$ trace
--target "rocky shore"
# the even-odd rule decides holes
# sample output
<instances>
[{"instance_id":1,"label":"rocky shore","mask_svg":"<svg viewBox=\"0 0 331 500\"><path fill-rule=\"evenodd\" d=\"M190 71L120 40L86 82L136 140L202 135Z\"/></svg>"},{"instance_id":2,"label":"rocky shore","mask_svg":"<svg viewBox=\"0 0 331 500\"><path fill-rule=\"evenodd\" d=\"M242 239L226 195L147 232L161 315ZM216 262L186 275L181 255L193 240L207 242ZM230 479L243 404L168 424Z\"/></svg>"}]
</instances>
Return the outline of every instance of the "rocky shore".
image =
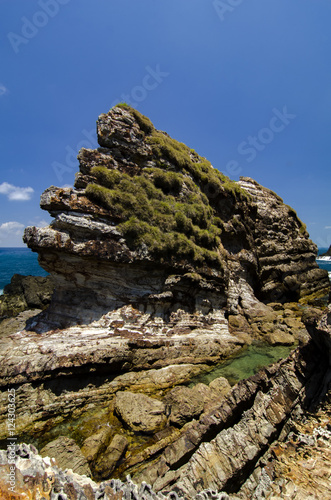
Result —
<instances>
[{"instance_id":1,"label":"rocky shore","mask_svg":"<svg viewBox=\"0 0 331 500\"><path fill-rule=\"evenodd\" d=\"M50 303L54 288L54 285L51 276L44 277L26 276L16 274L11 278L11 283L5 286L4 290L4 294L0 296L0 321L11 317L15 317L20 313L26 310L34 310L35 315L47 307Z\"/></svg>"},{"instance_id":2,"label":"rocky shore","mask_svg":"<svg viewBox=\"0 0 331 500\"><path fill-rule=\"evenodd\" d=\"M307 344L294 350L288 358L268 367L252 377L226 390L217 398L196 418L187 423L179 430L169 430L163 437L158 432L158 442L134 457L125 457L131 466L127 471L133 473L133 483L128 475L126 480L113 479L99 482L91 481L88 462L93 463L93 453L100 444L100 436L105 441L105 431L101 431L80 450L71 439L61 438L45 447L39 456L35 447L22 444L16 450L15 495L11 496L5 478L10 472L6 451L0 451L0 465L1 471L0 490L3 498L55 498L82 499L135 497L140 498L213 498L217 499L302 498L327 498L330 494L329 474L331 457L330 448L330 395L325 394L325 387L330 385L331 306L327 312L309 311L305 320L312 339ZM138 415L143 413L142 425L146 426L148 413L155 419L152 425L159 426L163 421L158 417L164 413L160 402L154 407L150 406L146 396L139 395L145 399L141 408L138 399L129 408ZM127 448L128 444L123 436L115 435L104 454L109 468L115 456L119 457ZM138 396L128 392L118 392L118 407L126 403L123 399ZM135 415L133 427L139 419Z\"/></svg>"},{"instance_id":3,"label":"rocky shore","mask_svg":"<svg viewBox=\"0 0 331 500\"><path fill-rule=\"evenodd\" d=\"M328 393L330 381L330 311L326 309L330 288L328 274L316 265L317 249L293 209L284 204L276 194L249 178L231 181L190 148L155 129L150 120L126 105L119 105L97 119L99 149L79 151L80 169L73 188L50 187L41 196L41 207L50 213L54 221L46 228L27 227L24 240L32 250L38 252L40 264L50 273L46 294L30 300L29 283L24 277L14 277L0 306L7 308L0 326L0 447L5 450L8 444L8 394L14 394L15 436L21 444L15 450L15 492L1 479L0 490L3 498L83 499L88 498L258 498L286 491L310 491L281 472L291 460L295 461L307 429L323 428L312 433L317 449L327 432L327 406L314 416L309 414ZM273 364L264 360L253 375L234 384L222 376L211 376L214 369L255 343L272 346L289 346L290 355ZM1 478L11 472L6 451L0 452ZM14 306L26 310L14 318ZM210 378L197 380L208 373Z\"/></svg>"}]
</instances>

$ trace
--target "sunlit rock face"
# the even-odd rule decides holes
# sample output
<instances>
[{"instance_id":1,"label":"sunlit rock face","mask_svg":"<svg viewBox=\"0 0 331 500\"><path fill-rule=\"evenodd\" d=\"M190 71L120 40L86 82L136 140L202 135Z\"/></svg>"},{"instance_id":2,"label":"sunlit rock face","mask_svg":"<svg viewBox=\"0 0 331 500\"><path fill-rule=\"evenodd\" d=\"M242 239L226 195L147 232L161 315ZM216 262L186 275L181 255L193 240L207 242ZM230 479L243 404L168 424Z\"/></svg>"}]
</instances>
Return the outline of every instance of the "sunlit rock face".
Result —
<instances>
[{"instance_id":1,"label":"sunlit rock face","mask_svg":"<svg viewBox=\"0 0 331 500\"><path fill-rule=\"evenodd\" d=\"M50 187L41 196L41 206L55 218L47 228L27 227L24 238L28 246L39 254L39 262L55 279L56 289L51 306L43 317L43 327L62 327L75 324L88 324L112 310L131 304L139 311L158 315L166 320L179 309L202 316L221 310L237 316L252 308L265 309L261 302L287 302L327 294L329 289L328 274L317 267L315 260L317 250L295 212L274 193L248 178L233 183L193 150L169 137L166 133L157 131L148 119L128 106L121 104L98 118L97 129L100 148L93 150L82 149L78 156L80 168L73 188Z\"/></svg>"},{"instance_id":2,"label":"sunlit rock face","mask_svg":"<svg viewBox=\"0 0 331 500\"><path fill-rule=\"evenodd\" d=\"M180 492L183 498L204 497L204 489L237 491L296 411L325 387L329 379L329 338L324 331L329 319L321 319L315 310L306 321L314 342L310 340L302 316L304 303L329 294L328 275L315 264L317 250L297 216L277 195L247 177L233 183L195 151L159 132L145 116L123 104L98 118L97 129L100 149L79 151L80 169L73 188L50 187L42 194L41 205L54 219L48 228L27 227L24 238L55 282L55 291L48 309L24 323L24 318L16 319L21 326L9 334L7 322L0 325L0 446L8 437L8 389L15 387L16 435L52 455L46 462L30 447L18 447L17 484L22 490L27 485L46 497L55 486L59 494L69 495L67 485L79 495L83 489L87 498L97 498L102 492L119 497L130 493L172 498L170 491ZM254 340L297 347L288 357L233 385L220 377L207 384L199 378ZM79 464L91 471L91 479L60 471L60 449L65 448L69 438ZM27 483L26 470L40 471L41 482ZM113 476L122 480L129 474L137 484L123 488L120 480L107 481ZM5 452L0 454L0 467L8 474ZM47 474L56 480L46 483Z\"/></svg>"}]
</instances>

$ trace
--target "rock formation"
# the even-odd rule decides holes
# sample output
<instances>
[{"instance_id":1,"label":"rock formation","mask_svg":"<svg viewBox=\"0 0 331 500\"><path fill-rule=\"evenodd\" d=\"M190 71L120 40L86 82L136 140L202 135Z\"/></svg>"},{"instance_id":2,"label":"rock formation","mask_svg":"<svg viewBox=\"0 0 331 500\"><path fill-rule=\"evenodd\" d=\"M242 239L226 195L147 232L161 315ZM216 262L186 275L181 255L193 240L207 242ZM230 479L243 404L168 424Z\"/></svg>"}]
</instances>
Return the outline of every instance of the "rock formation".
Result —
<instances>
[{"instance_id":1,"label":"rock formation","mask_svg":"<svg viewBox=\"0 0 331 500\"><path fill-rule=\"evenodd\" d=\"M322 256L327 256L331 257L331 244L329 248L324 254L320 255Z\"/></svg>"},{"instance_id":2,"label":"rock formation","mask_svg":"<svg viewBox=\"0 0 331 500\"><path fill-rule=\"evenodd\" d=\"M146 498L171 498L172 490L187 499L212 497L211 488L236 494L258 464L304 400L320 399L315 387L322 386L325 393L329 382L328 337L318 311L307 310L307 305L329 294L329 277L315 262L317 250L295 212L274 193L246 177L233 183L193 150L155 129L147 118L126 105L120 105L98 118L97 127L100 149L79 151L80 169L73 188L49 188L41 197L41 206L55 218L48 228L27 227L24 238L30 248L39 253L39 262L51 275L56 287L49 307L23 325L23 317L0 332L0 446L6 446L7 432L8 389L15 388L15 435L51 455L49 459L39 457L32 446L20 445L17 473L19 485L29 484L47 499L54 493L43 474L53 475L58 494L94 498L119 498L124 494L144 494ZM232 386L219 375L208 384L195 379L254 341L265 341L272 345L284 344L294 348L289 357ZM83 479L74 472L62 472L52 459L61 459L64 467L69 463L62 444L69 442L74 458L73 462L93 477ZM140 486L121 483L128 472ZM97 485L94 481L113 477L121 478ZM4 457L0 452L0 467L7 468ZM28 473L36 467L35 481ZM304 321L312 331L310 341Z\"/></svg>"},{"instance_id":3,"label":"rock formation","mask_svg":"<svg viewBox=\"0 0 331 500\"><path fill-rule=\"evenodd\" d=\"M329 474L331 461L330 444L330 403L314 415L305 411L311 411L316 404L316 393L326 375L330 376L331 306L326 313L309 312L307 320L313 338L308 344L295 350L288 358L261 371L255 376L234 386L227 396L213 408L183 427L177 434L160 439L148 452L155 457L149 464L144 461L149 456L146 448L140 455L125 457L134 472L134 483L129 479L124 483L117 479L97 483L68 469L61 471L59 462L65 464L69 453L74 451L69 469L76 467L87 467L82 455L71 440L66 450L62 449L65 438L51 443L42 451L44 458L40 457L34 447L22 444L15 448L14 490L10 490L10 466L6 451L0 451L0 491L3 498L21 498L28 490L32 497L93 499L98 498L120 498L124 495L137 498L177 498L201 500L205 498L240 500L266 498L310 499L328 498L330 494ZM109 455L107 463L101 463L101 478L108 465L112 471L114 458L119 460L129 444L123 435L114 435L103 458ZM45 456L55 448L57 453Z\"/></svg>"},{"instance_id":4,"label":"rock formation","mask_svg":"<svg viewBox=\"0 0 331 500\"><path fill-rule=\"evenodd\" d=\"M26 276L15 274L12 278L10 283L4 287L4 294L0 296L0 321L5 318L17 316L21 312L28 309L45 309L50 303L53 292L54 286L52 278L50 276L44 277Z\"/></svg>"},{"instance_id":5,"label":"rock formation","mask_svg":"<svg viewBox=\"0 0 331 500\"><path fill-rule=\"evenodd\" d=\"M239 183L231 181L193 150L157 130L147 118L126 105L120 105L98 118L97 127L100 148L96 150L82 149L79 154L80 171L77 175L74 188L48 188L41 197L41 206L55 218L49 227L43 228L28 227L25 231L24 240L31 249L39 253L39 262L54 278L56 291L45 319L48 327L63 327L74 324L90 323L110 311L131 304L138 310L168 318L179 309L205 317L222 310L234 315L256 308L263 312L260 302L293 302L327 294L330 288L326 272L319 269L315 261L317 248L309 239L304 225L293 211L274 193L248 178L242 178Z\"/></svg>"}]
</instances>

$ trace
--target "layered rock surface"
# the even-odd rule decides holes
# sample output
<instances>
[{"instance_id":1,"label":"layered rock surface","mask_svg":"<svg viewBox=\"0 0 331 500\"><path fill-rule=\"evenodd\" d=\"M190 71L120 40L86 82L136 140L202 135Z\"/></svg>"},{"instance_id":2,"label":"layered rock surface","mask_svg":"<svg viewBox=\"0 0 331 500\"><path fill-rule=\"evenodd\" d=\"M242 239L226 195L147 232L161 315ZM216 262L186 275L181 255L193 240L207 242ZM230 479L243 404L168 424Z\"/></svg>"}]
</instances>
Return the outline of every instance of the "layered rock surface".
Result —
<instances>
[{"instance_id":1,"label":"layered rock surface","mask_svg":"<svg viewBox=\"0 0 331 500\"><path fill-rule=\"evenodd\" d=\"M5 451L0 451L0 491L3 498L75 498L89 499L102 498L121 498L126 495L137 498L177 498L201 500L207 498L235 500L269 498L310 499L328 498L330 494L329 471L330 459L330 411L329 404L315 415L303 413L306 408L311 409L316 391L326 373L330 372L328 353L323 352L323 344L316 341L294 351L289 358L276 364L234 387L223 401L186 426L169 440L164 437L154 445L155 460L149 464L145 464L146 452L140 456L140 466L134 476L134 483L129 479L125 482L116 479L97 483L70 470L73 466L82 465L80 456L72 457L72 467L63 471L59 467L62 457L51 455L45 457L54 445L45 447L42 459L35 448L20 444L15 451L14 491L10 489L8 456ZM121 457L127 446L127 442L123 436L116 435L110 443L105 454L110 453L108 465L111 469L113 457ZM131 466L139 464L139 456L131 461ZM320 325L325 321L321 318Z\"/></svg>"},{"instance_id":2,"label":"layered rock surface","mask_svg":"<svg viewBox=\"0 0 331 500\"><path fill-rule=\"evenodd\" d=\"M287 359L232 387L224 378L187 387L192 379L233 355L253 340L263 340L273 344L306 344L309 339L302 317L306 302L330 293L327 273L319 269L315 261L317 250L294 211L275 194L246 177L236 184L222 175L194 151L154 128L150 121L131 108L122 105L99 117L97 130L100 147L96 150L81 150L79 154L80 171L77 175L74 188L50 188L42 195L41 206L55 218L48 228L26 228L25 240L30 248L39 253L40 264L50 273L56 286L49 308L24 324L25 315L9 326L8 320L0 324L0 436L2 447L6 446L7 430L8 388L15 388L16 432L18 437L50 450L57 449L58 440L74 439L78 447L76 463L89 466L93 479L103 480L114 475L123 479L128 472L142 485L139 491L154 498L156 494L143 484L146 479L161 498L174 489L188 499L211 487L233 491L234 485L241 483L281 430L301 399L322 383L324 390L328 383L325 357L319 349L323 337L295 352ZM122 482L98 485L89 480L49 470L56 478L59 495L77 491L89 498L108 494L121 499ZM32 460L39 473L36 482L27 479L32 488L41 490L39 480L52 462L39 461L31 448L22 452L21 459ZM24 468L31 465L20 460L20 485L24 483ZM316 335L318 316L306 319ZM47 483L45 498L53 493ZM138 489L130 484L129 493Z\"/></svg>"},{"instance_id":3,"label":"layered rock surface","mask_svg":"<svg viewBox=\"0 0 331 500\"><path fill-rule=\"evenodd\" d=\"M195 152L154 128L149 120L127 106L117 106L108 113L100 116L97 123L99 150L80 150L79 156L80 170L73 188L50 188L41 196L41 206L55 218L49 227L43 228L28 227L23 238L31 249L38 252L40 264L54 277L56 291L46 317L47 326L62 327L77 323L89 323L111 310L130 304L141 310L167 317L180 308L198 314L224 309L236 315L257 306L259 302L288 302L329 293L329 283L326 272L319 269L315 261L317 248L309 239L304 226L290 207L286 206L278 196L249 178L244 178L237 184L221 174Z\"/></svg>"}]
</instances>

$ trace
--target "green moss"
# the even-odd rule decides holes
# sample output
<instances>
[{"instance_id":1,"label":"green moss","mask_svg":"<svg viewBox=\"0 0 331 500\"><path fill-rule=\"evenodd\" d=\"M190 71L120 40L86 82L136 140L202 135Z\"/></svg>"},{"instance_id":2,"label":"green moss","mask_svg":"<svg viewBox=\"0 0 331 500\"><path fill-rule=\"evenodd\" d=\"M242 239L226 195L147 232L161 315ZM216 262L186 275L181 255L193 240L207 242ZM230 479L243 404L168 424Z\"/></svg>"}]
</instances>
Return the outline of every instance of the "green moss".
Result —
<instances>
[{"instance_id":1,"label":"green moss","mask_svg":"<svg viewBox=\"0 0 331 500\"><path fill-rule=\"evenodd\" d=\"M287 207L289 216L294 218L298 224L299 226L299 233L302 235L308 235L306 224L302 222L300 218L298 217L297 213L291 206L287 205L284 205Z\"/></svg>"},{"instance_id":2,"label":"green moss","mask_svg":"<svg viewBox=\"0 0 331 500\"><path fill-rule=\"evenodd\" d=\"M157 158L158 164L162 169L167 168L166 160L175 165L176 168L185 172L192 176L195 182L199 184L200 188L205 188L206 194L209 199L213 199L220 193L224 191L243 198L249 198L249 194L236 183L220 172L212 167L211 163L206 159L198 155L195 150L190 148L183 143L171 138L167 133L156 130L151 121L146 117L126 103L119 103L117 106L130 112L136 119L140 127L146 133L146 142L150 144L154 155Z\"/></svg>"},{"instance_id":3,"label":"green moss","mask_svg":"<svg viewBox=\"0 0 331 500\"><path fill-rule=\"evenodd\" d=\"M135 249L145 244L148 249L154 256L164 260L185 260L201 265L205 262L220 267L220 259L216 250L219 244L220 229L214 224L213 211L210 206L205 205L205 201L198 189L188 197L189 201L177 201L180 189L186 184L186 179L182 174L171 172L165 172L157 168L147 169L140 175L131 177L127 174L102 167L95 167L90 170L96 181L88 185L86 189L86 195L105 208L110 210L113 216L117 218L119 223L117 227L126 239L130 248Z\"/></svg>"},{"instance_id":4,"label":"green moss","mask_svg":"<svg viewBox=\"0 0 331 500\"><path fill-rule=\"evenodd\" d=\"M183 183L183 175L173 172L168 172L161 169L154 169L153 176L154 183L156 187L161 188L164 193L174 192L178 194L181 190Z\"/></svg>"},{"instance_id":5,"label":"green moss","mask_svg":"<svg viewBox=\"0 0 331 500\"><path fill-rule=\"evenodd\" d=\"M189 174L205 193L206 197L210 200L214 200L219 193L224 193L224 191L243 198L249 198L247 192L240 187L236 182L232 181L226 176L213 167L209 161L201 157L193 150L189 148L184 144L173 139L166 133L154 130L145 140L151 145L154 155L158 158L161 163L164 158L174 165L185 173Z\"/></svg>"},{"instance_id":6,"label":"green moss","mask_svg":"<svg viewBox=\"0 0 331 500\"><path fill-rule=\"evenodd\" d=\"M117 170L111 170L105 167L93 167L91 170L92 176L93 174L96 178L99 184L105 186L103 187L111 188L115 185L119 183L125 174L123 174Z\"/></svg>"},{"instance_id":7,"label":"green moss","mask_svg":"<svg viewBox=\"0 0 331 500\"><path fill-rule=\"evenodd\" d=\"M124 109L125 109L131 113L134 117L138 123L140 127L146 134L150 134L155 129L150 119L145 116L138 111L127 104L123 102L118 104L114 107L118 107Z\"/></svg>"},{"instance_id":8,"label":"green moss","mask_svg":"<svg viewBox=\"0 0 331 500\"><path fill-rule=\"evenodd\" d=\"M215 214L215 208L218 196L226 196L230 194L235 198L246 196L245 192L234 182L212 167L209 161L199 156L194 150L171 138L168 134L156 130L149 119L125 103L119 103L117 107L127 110L136 120L145 136L145 140L151 147L155 167L144 167L138 175L131 175L102 167L95 167L90 170L94 180L86 189L86 195L94 201L110 211L112 216L116 220L118 229L127 240L129 247L133 250L145 245L151 254L163 260L172 261L184 260L201 266L206 263L220 267L221 263L219 254L220 238L223 223Z\"/></svg>"}]
</instances>

